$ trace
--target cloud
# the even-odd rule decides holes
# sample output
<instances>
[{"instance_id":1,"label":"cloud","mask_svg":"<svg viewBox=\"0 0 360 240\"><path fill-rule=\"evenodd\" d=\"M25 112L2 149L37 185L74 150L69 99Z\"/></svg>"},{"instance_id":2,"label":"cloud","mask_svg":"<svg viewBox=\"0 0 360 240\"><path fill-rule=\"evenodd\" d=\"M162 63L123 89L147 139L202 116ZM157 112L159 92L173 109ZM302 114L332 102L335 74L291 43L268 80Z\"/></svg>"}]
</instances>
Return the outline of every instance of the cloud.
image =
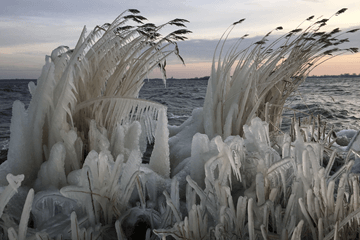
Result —
<instances>
[{"instance_id":1,"label":"cloud","mask_svg":"<svg viewBox=\"0 0 360 240\"><path fill-rule=\"evenodd\" d=\"M0 8L0 16L7 17L15 16L38 17L65 18L64 17L78 18L106 16L115 17L119 14L128 9L133 8L140 10L143 14L148 13L152 13L152 15L158 15L165 16L169 13L183 12L189 10L190 6L186 4L186 1L168 0L159 0L155 3L151 1L141 0L134 2L118 0L91 1L83 0L66 0L58 1L38 0L34 1L22 0L15 1L11 0L2 0L2 8Z\"/></svg>"},{"instance_id":2,"label":"cloud","mask_svg":"<svg viewBox=\"0 0 360 240\"><path fill-rule=\"evenodd\" d=\"M186 61L191 62L197 62L201 61L206 62L212 61L213 56L216 46L219 41L218 39L214 40L194 39L179 43L180 54ZM360 30L354 33L346 33L346 32L355 28L343 28L339 34L338 32L339 37L336 38L340 39L349 38L349 42L333 47L338 47L342 49L353 47L360 47ZM267 32L264 32L262 36L247 37L243 40L239 46L239 50L244 49L251 45L253 43L260 40ZM227 52L229 49L242 35L237 36L237 38L234 37L234 34L231 34L232 38L228 39L224 47L223 54ZM273 31L275 32L266 39L270 40L267 42L270 43L279 37L283 34L287 34L287 31L278 31L280 32ZM333 28L327 28L323 29L329 32Z\"/></svg>"},{"instance_id":3,"label":"cloud","mask_svg":"<svg viewBox=\"0 0 360 240\"><path fill-rule=\"evenodd\" d=\"M8 53L18 57L17 62L26 65L25 56L31 56L38 58L39 68L41 68L43 61L42 53L50 54L53 49L60 45L66 45L70 47L74 47L84 24L91 30L96 26L112 20L126 9L133 8L140 10L142 15L152 22L158 25L175 18L184 18L190 21L187 25L189 30L194 32L188 36L190 40L179 43L180 53L188 64L194 64L202 62L211 62L215 47L226 28L239 19L246 18L245 22L235 27L225 48L228 48L235 39L249 33L250 37L243 42L241 46L247 46L266 33L280 25L284 27L284 33L295 28L305 19L311 15L328 17L344 6L350 9L339 17L334 17L329 23L329 29L338 26L345 29L349 27L358 25L359 4L348 0L339 1L333 0L323 1L320 9L318 2L304 1L287 1L275 0L271 1L255 0L230 0L225 2L210 0L191 1L185 0L159 0L155 2L146 0L131 1L119 0L92 1L78 0L51 1L43 0L32 1L22 0L3 0L0 10L0 54ZM359 46L359 33L349 35L353 46ZM176 58L170 58L167 64L180 64ZM3 58L0 64L10 66L7 58ZM163 33L168 33L173 30L169 27L165 27Z\"/></svg>"},{"instance_id":4,"label":"cloud","mask_svg":"<svg viewBox=\"0 0 360 240\"><path fill-rule=\"evenodd\" d=\"M76 43L76 39L79 35L81 31L81 25L75 27L64 22L63 24L59 24L55 22L51 19L41 18L4 18L0 20L0 47L10 47L22 45L27 45L45 43L58 42L62 42L65 44Z\"/></svg>"}]
</instances>

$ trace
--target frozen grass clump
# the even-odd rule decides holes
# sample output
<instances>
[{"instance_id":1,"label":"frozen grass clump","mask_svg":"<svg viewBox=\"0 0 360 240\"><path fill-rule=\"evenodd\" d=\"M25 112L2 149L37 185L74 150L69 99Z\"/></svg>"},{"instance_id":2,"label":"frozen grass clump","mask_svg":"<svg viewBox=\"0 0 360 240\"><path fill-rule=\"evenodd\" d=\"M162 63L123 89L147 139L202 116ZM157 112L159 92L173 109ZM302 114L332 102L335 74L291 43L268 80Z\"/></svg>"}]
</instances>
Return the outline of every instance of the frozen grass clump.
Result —
<instances>
[{"instance_id":1,"label":"frozen grass clump","mask_svg":"<svg viewBox=\"0 0 360 240\"><path fill-rule=\"evenodd\" d=\"M215 50L212 67L204 104L204 112L208 117L204 119L205 133L210 136L220 135L225 138L231 135L243 135L242 125L249 124L254 117L258 117L270 123L270 130L279 130L283 108L285 101L306 78L310 71L326 60L346 52L357 52L357 48L340 49L338 45L348 41L338 27L328 32L322 31L327 22L333 17L342 13L347 9L342 9L329 18L313 22L314 16L309 17L295 29L268 43L269 36L275 31L282 31L282 26L278 27L266 34L263 38L247 47L242 47L241 43L247 34L242 37L224 54L224 48L227 39L232 29L243 21L243 19L231 25L222 36ZM347 32L358 31L355 29ZM305 27L305 23L311 23Z\"/></svg>"}]
</instances>

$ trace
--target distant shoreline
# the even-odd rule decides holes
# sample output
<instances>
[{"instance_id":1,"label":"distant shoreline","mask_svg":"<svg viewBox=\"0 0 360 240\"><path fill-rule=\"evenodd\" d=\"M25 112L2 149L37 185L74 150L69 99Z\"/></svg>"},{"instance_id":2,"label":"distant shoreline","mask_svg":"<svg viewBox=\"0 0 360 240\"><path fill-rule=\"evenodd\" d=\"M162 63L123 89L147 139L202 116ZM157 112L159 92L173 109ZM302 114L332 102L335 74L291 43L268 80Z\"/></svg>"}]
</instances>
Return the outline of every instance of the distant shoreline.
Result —
<instances>
[{"instance_id":1,"label":"distant shoreline","mask_svg":"<svg viewBox=\"0 0 360 240\"><path fill-rule=\"evenodd\" d=\"M321 75L319 76L315 75L309 76L306 78L356 78L360 77L360 74L349 74L345 73L347 74L335 75ZM209 78L209 76L205 76L203 77L185 78L167 78L167 80L208 80ZM17 79L0 79L0 81L14 81L12 80L19 81L37 81L37 79L21 79L15 78ZM148 80L163 80L160 78L152 78ZM149 79L145 79L143 80L147 80Z\"/></svg>"}]
</instances>

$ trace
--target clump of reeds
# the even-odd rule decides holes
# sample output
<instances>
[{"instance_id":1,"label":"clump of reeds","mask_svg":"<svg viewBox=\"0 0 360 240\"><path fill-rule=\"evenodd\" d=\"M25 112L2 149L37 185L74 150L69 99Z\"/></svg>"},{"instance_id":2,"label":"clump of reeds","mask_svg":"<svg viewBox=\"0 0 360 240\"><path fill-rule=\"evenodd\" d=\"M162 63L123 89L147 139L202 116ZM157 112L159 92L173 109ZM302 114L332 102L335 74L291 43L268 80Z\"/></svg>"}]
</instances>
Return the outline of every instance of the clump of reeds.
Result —
<instances>
[{"instance_id":1,"label":"clump of reeds","mask_svg":"<svg viewBox=\"0 0 360 240\"><path fill-rule=\"evenodd\" d=\"M97 26L87 35L85 26L74 49L65 46L61 46L54 50L46 59L46 63L35 87L28 111L28 115L19 116L22 125L13 127L19 129L11 135L8 159L15 164L9 164L5 172L23 173L27 176L25 182L34 181L41 164L48 159L52 147L59 141L64 141L67 154L65 162L66 168L66 173L80 168L87 153L91 151L88 133L90 128L90 120L94 119L97 126L107 131L102 133L111 139L117 125L129 124L135 121L140 121L143 126L143 134L152 142L155 131L155 124L159 110L166 111L166 107L160 104L146 100L139 99L138 94L149 72L158 66L163 74L165 84L166 80L166 58L171 54L177 55L182 61L176 41L186 40L186 34L191 32L184 27L187 20L177 18L159 26L151 23L143 23L147 19L140 15L138 10L132 8L122 13L111 23L107 23L101 26ZM173 26L178 29L164 36L160 33L165 26ZM19 114L26 111L20 104L14 104L14 111ZM28 161L33 169L21 167L21 161ZM22 151L14 149L21 145ZM4 175L1 182L6 183ZM134 26L130 21L136 22Z\"/></svg>"},{"instance_id":2,"label":"clump of reeds","mask_svg":"<svg viewBox=\"0 0 360 240\"><path fill-rule=\"evenodd\" d=\"M270 123L270 130L278 130L281 123L281 118L284 104L289 95L305 80L311 70L323 62L338 55L348 52L357 52L357 48L340 49L339 45L349 40L342 37L339 27L327 32L321 30L331 18L345 12L345 7L329 18L313 22L314 16L309 17L295 29L268 43L268 39L273 31L281 31L283 27L278 27L266 34L263 38L240 50L242 40L249 35L247 34L240 38L223 57L224 46L231 31L235 26L241 23L244 19L236 22L224 33L215 50L211 72L204 105L204 111L209 117L205 118L205 131L210 136L220 135L225 138L231 135L243 135L242 126L249 123L256 116ZM359 29L355 29L346 32L351 33ZM302 26L310 21L308 26Z\"/></svg>"}]
</instances>

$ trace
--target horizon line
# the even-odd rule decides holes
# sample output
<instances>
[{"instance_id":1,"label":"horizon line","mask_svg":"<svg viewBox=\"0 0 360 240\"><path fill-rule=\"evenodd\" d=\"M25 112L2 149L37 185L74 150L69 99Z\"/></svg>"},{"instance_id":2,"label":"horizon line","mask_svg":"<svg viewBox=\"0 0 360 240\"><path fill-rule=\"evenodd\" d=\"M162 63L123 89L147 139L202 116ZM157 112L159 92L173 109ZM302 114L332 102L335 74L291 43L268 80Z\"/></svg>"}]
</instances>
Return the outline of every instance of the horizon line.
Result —
<instances>
[{"instance_id":1,"label":"horizon line","mask_svg":"<svg viewBox=\"0 0 360 240\"><path fill-rule=\"evenodd\" d=\"M309 78L316 78L333 77L360 77L360 72L359 74L353 73L352 74L348 73L342 73L344 74L332 75L310 75L306 77ZM209 80L207 79L211 76L204 76L202 77L181 78L173 78L175 77L166 78L166 80ZM27 80L25 81L38 80L35 78L7 78L3 79L0 79L0 81L13 80ZM162 78L154 77L156 78L144 78L144 80L162 80Z\"/></svg>"}]
</instances>

